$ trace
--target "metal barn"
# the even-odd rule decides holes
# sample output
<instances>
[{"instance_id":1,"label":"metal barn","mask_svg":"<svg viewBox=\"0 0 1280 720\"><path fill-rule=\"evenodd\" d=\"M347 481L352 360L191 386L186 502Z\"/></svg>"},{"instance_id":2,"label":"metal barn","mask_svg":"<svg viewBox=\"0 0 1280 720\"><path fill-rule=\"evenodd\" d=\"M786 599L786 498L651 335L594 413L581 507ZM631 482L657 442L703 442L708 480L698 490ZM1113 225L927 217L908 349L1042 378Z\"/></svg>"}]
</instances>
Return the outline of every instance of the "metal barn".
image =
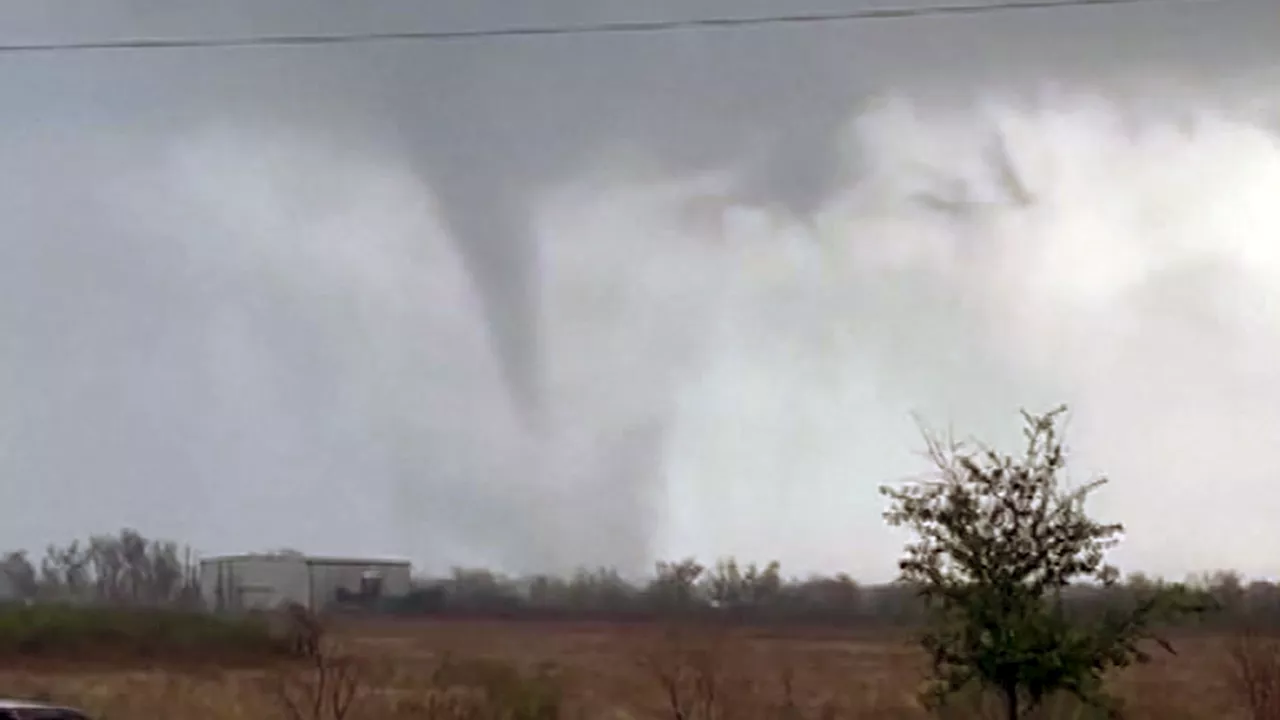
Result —
<instances>
[{"instance_id":1,"label":"metal barn","mask_svg":"<svg viewBox=\"0 0 1280 720\"><path fill-rule=\"evenodd\" d=\"M216 611L234 611L274 609L286 604L297 603L311 610L318 611L343 598L401 597L410 593L410 564L407 560L324 557L284 554L245 554L206 558L200 562L201 591L206 607Z\"/></svg>"}]
</instances>

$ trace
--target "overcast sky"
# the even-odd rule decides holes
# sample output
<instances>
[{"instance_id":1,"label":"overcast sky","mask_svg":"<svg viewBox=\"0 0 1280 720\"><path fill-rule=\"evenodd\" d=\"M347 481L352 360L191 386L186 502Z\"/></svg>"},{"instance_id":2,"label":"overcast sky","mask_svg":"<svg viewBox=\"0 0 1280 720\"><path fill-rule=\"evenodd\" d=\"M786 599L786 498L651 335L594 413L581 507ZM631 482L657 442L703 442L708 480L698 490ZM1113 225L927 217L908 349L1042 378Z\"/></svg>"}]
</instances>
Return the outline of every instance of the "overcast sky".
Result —
<instances>
[{"instance_id":1,"label":"overcast sky","mask_svg":"<svg viewBox=\"0 0 1280 720\"><path fill-rule=\"evenodd\" d=\"M1264 274L1256 296L1238 297L1243 266L1270 268L1280 154L1274 144L1280 17L1266 0L1222 0L705 32L313 47L0 55L3 113L0 275L0 470L9 493L0 546L30 548L127 525L213 553L290 546L324 553L405 555L432 569L476 562L522 571L604 563L635 569L663 555L779 557L795 571L847 569L872 580L889 576L902 538L883 529L875 486L921 468L911 413L994 436L1016 430L1017 407L1071 402L1084 473L1109 471L1117 480L1100 507L1131 526L1126 566L1171 574L1223 565L1280 575L1260 545L1275 546L1280 474L1267 437L1280 419L1280 378L1265 365L1280 341ZM0 41L26 41L491 27L871 7L865 0L431 2L10 0L0 5Z\"/></svg>"}]
</instances>

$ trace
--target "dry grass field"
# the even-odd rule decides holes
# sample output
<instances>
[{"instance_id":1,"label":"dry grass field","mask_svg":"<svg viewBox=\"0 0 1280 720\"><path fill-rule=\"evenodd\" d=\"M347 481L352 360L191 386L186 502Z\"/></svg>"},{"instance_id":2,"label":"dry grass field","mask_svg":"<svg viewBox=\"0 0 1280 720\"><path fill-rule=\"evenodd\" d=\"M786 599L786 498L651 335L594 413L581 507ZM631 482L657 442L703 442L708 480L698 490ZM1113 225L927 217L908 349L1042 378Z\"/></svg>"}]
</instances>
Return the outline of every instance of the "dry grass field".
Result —
<instances>
[{"instance_id":1,"label":"dry grass field","mask_svg":"<svg viewBox=\"0 0 1280 720\"><path fill-rule=\"evenodd\" d=\"M0 693L65 702L83 707L102 720L155 718L328 720L380 718L541 720L545 718L658 718L678 720L893 718L928 718L914 699L924 665L906 636L807 629L754 631L629 624L459 620L350 622L331 631L319 660L251 669L228 668L211 661L149 666L143 663L8 662L0 673ZM1154 663L1125 671L1113 679L1114 690L1127 700L1127 718L1249 718L1240 690L1230 685L1230 655L1224 638L1188 637L1175 641L1179 656L1158 656ZM1062 705L1045 711L1047 718L1088 717ZM972 706L955 711L953 717L982 717L984 713Z\"/></svg>"}]
</instances>

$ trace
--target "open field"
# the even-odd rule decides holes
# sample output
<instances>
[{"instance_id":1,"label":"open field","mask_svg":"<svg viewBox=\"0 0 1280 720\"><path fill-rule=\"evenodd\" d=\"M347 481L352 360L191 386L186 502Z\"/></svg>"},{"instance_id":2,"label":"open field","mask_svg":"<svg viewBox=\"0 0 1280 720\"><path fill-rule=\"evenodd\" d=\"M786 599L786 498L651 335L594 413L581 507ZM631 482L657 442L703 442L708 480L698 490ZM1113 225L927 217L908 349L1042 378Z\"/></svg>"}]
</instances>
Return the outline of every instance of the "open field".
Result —
<instances>
[{"instance_id":1,"label":"open field","mask_svg":"<svg viewBox=\"0 0 1280 720\"><path fill-rule=\"evenodd\" d=\"M330 633L329 667L319 669L308 662L251 669L226 669L213 662L148 667L142 663L86 664L52 660L9 662L0 671L0 692L76 704L108 720L161 717L219 720L234 718L337 718L339 713L310 706L314 698L350 687L358 691L346 718L513 718L678 718L677 705L685 720L791 718L927 718L913 698L924 667L908 636L880 633L808 629L734 630L635 624L461 620L349 622ZM1127 700L1129 718L1246 718L1239 697L1227 687L1228 658L1222 638L1187 637L1176 641L1178 657L1158 656L1152 664L1126 671L1113 679L1115 690ZM291 715L285 698L293 698L299 713ZM316 678L323 672L325 689L316 693ZM1048 717L1077 717L1059 710ZM971 709L956 717L975 717Z\"/></svg>"}]
</instances>

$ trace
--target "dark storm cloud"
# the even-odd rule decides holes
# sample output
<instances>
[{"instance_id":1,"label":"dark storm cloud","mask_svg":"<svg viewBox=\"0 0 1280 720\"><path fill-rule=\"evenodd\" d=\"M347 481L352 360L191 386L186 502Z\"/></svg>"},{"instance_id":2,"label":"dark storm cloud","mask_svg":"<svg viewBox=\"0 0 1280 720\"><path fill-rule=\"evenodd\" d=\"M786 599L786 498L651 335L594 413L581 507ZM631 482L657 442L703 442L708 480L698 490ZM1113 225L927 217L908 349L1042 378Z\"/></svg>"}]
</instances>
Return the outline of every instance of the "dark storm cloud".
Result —
<instances>
[{"instance_id":1,"label":"dark storm cloud","mask_svg":"<svg viewBox=\"0 0 1280 720\"><path fill-rule=\"evenodd\" d=\"M842 128L868 93L908 86L941 99L983 84L1009 85L1146 71L1212 75L1266 56L1276 39L1274 8L1266 2L1218 8L1145 7L731 32L423 44L0 57L0 84L7 96L4 142L6 239L0 245L8 403L5 470L28 512L11 521L3 542L24 545L127 522L209 546L285 544L394 550L404 546L437 562L464 556L522 566L567 562L585 537L598 536L588 559L638 565L648 554L655 517L645 509L664 431L649 418L620 421L599 468L566 498L539 482L521 483L519 429L493 430L493 442L459 443L457 426L482 440L503 402L481 375L432 382L456 388L457 398L441 410L441 391L417 388L413 368L386 357L431 358L435 345L412 334L420 318L408 311L362 354L347 347L365 326L340 319L346 305L317 304L332 288L292 278L278 296L252 263L231 267L215 249L243 228L209 226L215 214L184 217L187 200L176 198L161 223L122 214L107 191L143 167L164 166L171 150L213 126L265 131L266 140L225 149L253 154L293 131L310 152L396 164L439 203L434 210L479 290L477 316L520 421L537 431L547 414L538 250L528 228L536 196L611 157L634 153L672 177L733 166L733 198L805 213L832 191ZM792 2L623 3L393 2L68 2L6 2L2 37L21 40L495 26L803 10ZM400 390L378 388L375 413L332 389L333 377L388 374ZM342 201L325 193L357 191L338 182L298 215ZM215 327L231 327L216 350L208 339ZM304 234L314 229L303 219L279 232ZM470 399L487 409L464 423ZM808 5L816 11L850 7L833 1ZM464 343L468 362L484 353ZM400 528L380 530L389 514Z\"/></svg>"}]
</instances>

